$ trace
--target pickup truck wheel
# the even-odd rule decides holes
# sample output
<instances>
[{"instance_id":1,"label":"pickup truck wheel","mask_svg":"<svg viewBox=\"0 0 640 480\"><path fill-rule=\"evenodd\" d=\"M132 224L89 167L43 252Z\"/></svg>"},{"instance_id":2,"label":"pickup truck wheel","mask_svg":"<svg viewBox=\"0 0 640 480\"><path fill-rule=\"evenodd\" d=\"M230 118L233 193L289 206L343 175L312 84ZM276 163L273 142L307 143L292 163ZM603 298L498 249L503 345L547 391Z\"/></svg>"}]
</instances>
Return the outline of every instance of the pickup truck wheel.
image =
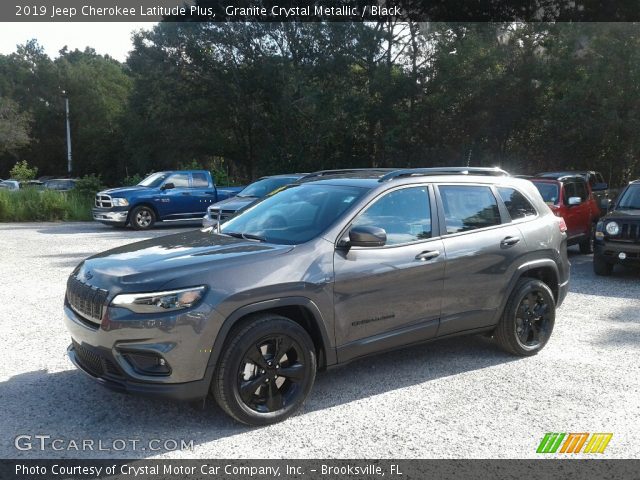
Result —
<instances>
[{"instance_id":1,"label":"pickup truck wheel","mask_svg":"<svg viewBox=\"0 0 640 480\"><path fill-rule=\"evenodd\" d=\"M501 348L510 353L520 356L530 356L539 352L547 343L554 327L555 317L555 302L552 292L546 284L538 279L528 278L522 278L518 282L510 296L502 316L495 331L495 337Z\"/></svg>"},{"instance_id":2,"label":"pickup truck wheel","mask_svg":"<svg viewBox=\"0 0 640 480\"><path fill-rule=\"evenodd\" d=\"M592 223L588 236L583 239L579 244L579 249L581 254L589 254L593 253L594 249L595 232L596 226L594 223Z\"/></svg>"},{"instance_id":3,"label":"pickup truck wheel","mask_svg":"<svg viewBox=\"0 0 640 480\"><path fill-rule=\"evenodd\" d=\"M140 206L133 209L130 216L130 223L133 229L138 230L143 230L152 228L155 223L156 219L154 211L150 208L145 206Z\"/></svg>"},{"instance_id":4,"label":"pickup truck wheel","mask_svg":"<svg viewBox=\"0 0 640 480\"><path fill-rule=\"evenodd\" d=\"M271 424L284 420L301 408L314 383L316 370L316 357L313 343L308 334L302 327L288 318L272 314L254 315L250 322L241 329L231 333L232 337L222 351L218 366L211 386L216 401L225 412L238 421L250 425L258 426Z\"/></svg>"},{"instance_id":5,"label":"pickup truck wheel","mask_svg":"<svg viewBox=\"0 0 640 480\"><path fill-rule=\"evenodd\" d=\"M593 262L593 269L595 274L599 276L610 276L613 272L614 265L606 261L598 255L594 255Z\"/></svg>"}]
</instances>

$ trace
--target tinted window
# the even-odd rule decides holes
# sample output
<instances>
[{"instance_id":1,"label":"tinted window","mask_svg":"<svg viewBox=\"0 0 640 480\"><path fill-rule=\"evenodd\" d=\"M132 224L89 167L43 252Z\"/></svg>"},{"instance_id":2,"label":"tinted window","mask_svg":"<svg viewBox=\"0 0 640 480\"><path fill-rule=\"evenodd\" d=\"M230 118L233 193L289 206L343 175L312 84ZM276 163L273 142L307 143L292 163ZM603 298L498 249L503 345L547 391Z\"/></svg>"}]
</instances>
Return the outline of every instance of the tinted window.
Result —
<instances>
[{"instance_id":1,"label":"tinted window","mask_svg":"<svg viewBox=\"0 0 640 480\"><path fill-rule=\"evenodd\" d=\"M439 189L443 204L447 234L466 231L497 225L501 223L497 201L489 187L481 186L440 186Z\"/></svg>"},{"instance_id":2,"label":"tinted window","mask_svg":"<svg viewBox=\"0 0 640 480\"><path fill-rule=\"evenodd\" d=\"M189 188L189 179L188 174L173 174L166 179L165 184L169 183L173 183L175 188Z\"/></svg>"},{"instance_id":3,"label":"tinted window","mask_svg":"<svg viewBox=\"0 0 640 480\"><path fill-rule=\"evenodd\" d=\"M553 183L533 182L535 187L537 188L541 195L545 203L554 205L558 205L559 195L559 189L557 184Z\"/></svg>"},{"instance_id":4,"label":"tinted window","mask_svg":"<svg viewBox=\"0 0 640 480\"><path fill-rule=\"evenodd\" d=\"M267 178L259 180L249 185L238 194L239 197L255 197L260 198L286 185L296 181L297 177L278 177L276 178Z\"/></svg>"},{"instance_id":5,"label":"tinted window","mask_svg":"<svg viewBox=\"0 0 640 480\"><path fill-rule=\"evenodd\" d=\"M564 192L564 203L567 204L569 199L570 198L579 196L577 192L576 183L574 182L568 182L563 185Z\"/></svg>"},{"instance_id":6,"label":"tinted window","mask_svg":"<svg viewBox=\"0 0 640 480\"><path fill-rule=\"evenodd\" d=\"M580 197L583 202L587 200L588 194L586 183L582 182L577 182L576 185L576 192L578 197Z\"/></svg>"},{"instance_id":7,"label":"tinted window","mask_svg":"<svg viewBox=\"0 0 640 480\"><path fill-rule=\"evenodd\" d=\"M516 190L511 188L499 187L498 191L512 219L515 220L529 216L536 216L536 210L526 198L523 194Z\"/></svg>"},{"instance_id":8,"label":"tinted window","mask_svg":"<svg viewBox=\"0 0 640 480\"><path fill-rule=\"evenodd\" d=\"M208 181L207 175L204 173L192 173L192 187L195 188L205 188L209 186Z\"/></svg>"},{"instance_id":9,"label":"tinted window","mask_svg":"<svg viewBox=\"0 0 640 480\"><path fill-rule=\"evenodd\" d=\"M287 188L272 196L267 197L232 218L221 226L222 233L237 236L243 234L258 237L273 243L293 245L306 242L316 237L330 226L350 208L367 190L363 188L328 185L305 184Z\"/></svg>"},{"instance_id":10,"label":"tinted window","mask_svg":"<svg viewBox=\"0 0 640 480\"><path fill-rule=\"evenodd\" d=\"M353 226L373 226L383 228L387 234L387 245L401 244L429 238L431 237L431 217L428 191L427 187L413 187L397 190L386 194L363 212L354 222Z\"/></svg>"},{"instance_id":11,"label":"tinted window","mask_svg":"<svg viewBox=\"0 0 640 480\"><path fill-rule=\"evenodd\" d=\"M623 209L627 209L640 210L640 185L635 184L630 186L625 190L621 196L616 208Z\"/></svg>"}]
</instances>

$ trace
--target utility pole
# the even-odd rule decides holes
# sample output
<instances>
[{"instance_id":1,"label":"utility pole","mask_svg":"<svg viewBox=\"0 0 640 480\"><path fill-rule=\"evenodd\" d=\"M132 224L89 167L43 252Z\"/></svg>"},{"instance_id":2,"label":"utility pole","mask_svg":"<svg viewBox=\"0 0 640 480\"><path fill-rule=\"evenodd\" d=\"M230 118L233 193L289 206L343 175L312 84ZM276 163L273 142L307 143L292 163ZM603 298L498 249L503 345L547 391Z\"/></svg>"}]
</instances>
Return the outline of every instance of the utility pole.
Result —
<instances>
[{"instance_id":1,"label":"utility pole","mask_svg":"<svg viewBox=\"0 0 640 480\"><path fill-rule=\"evenodd\" d=\"M68 159L67 168L69 177L71 176L72 170L72 159L71 136L70 124L69 111L69 101L68 97L67 92L63 90L62 92L64 96L65 100L66 127L66 132L67 154L67 161Z\"/></svg>"}]
</instances>

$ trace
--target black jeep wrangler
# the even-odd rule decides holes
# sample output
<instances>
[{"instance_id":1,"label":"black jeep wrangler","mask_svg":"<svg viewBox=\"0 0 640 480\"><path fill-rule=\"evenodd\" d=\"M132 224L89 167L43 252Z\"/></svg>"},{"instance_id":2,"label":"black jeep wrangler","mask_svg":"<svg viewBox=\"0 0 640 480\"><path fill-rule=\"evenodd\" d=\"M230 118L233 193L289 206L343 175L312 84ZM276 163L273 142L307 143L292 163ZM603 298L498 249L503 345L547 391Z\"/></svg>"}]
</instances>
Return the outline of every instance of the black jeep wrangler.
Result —
<instances>
[{"instance_id":1,"label":"black jeep wrangler","mask_svg":"<svg viewBox=\"0 0 640 480\"><path fill-rule=\"evenodd\" d=\"M533 184L495 169L444 169L331 171L305 183L291 185L272 196L268 196L218 227L172 235L123 246L88 258L77 267L68 280L64 321L72 336L69 359L98 382L116 390L188 400L202 399L211 393L226 412L244 424L262 425L280 421L299 409L312 388L317 370L382 351L459 334L489 333L504 350L520 356L534 355L547 344L554 326L555 310L567 293L569 277L566 224L550 210Z\"/></svg>"},{"instance_id":2,"label":"black jeep wrangler","mask_svg":"<svg viewBox=\"0 0 640 480\"><path fill-rule=\"evenodd\" d=\"M611 276L615 263L633 266L640 266L640 180L635 180L628 185L619 196L612 210L598 222L595 235L593 266L596 275Z\"/></svg>"}]
</instances>

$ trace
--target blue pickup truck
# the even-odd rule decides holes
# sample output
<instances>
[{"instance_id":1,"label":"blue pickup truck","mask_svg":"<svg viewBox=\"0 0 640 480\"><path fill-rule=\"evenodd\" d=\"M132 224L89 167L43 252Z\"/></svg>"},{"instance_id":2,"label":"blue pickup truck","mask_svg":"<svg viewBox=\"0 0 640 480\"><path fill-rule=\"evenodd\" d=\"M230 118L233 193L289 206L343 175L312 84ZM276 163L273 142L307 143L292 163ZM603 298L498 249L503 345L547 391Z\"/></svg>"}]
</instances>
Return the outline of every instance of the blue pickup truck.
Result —
<instances>
[{"instance_id":1,"label":"blue pickup truck","mask_svg":"<svg viewBox=\"0 0 640 480\"><path fill-rule=\"evenodd\" d=\"M135 186L116 188L98 192L95 198L95 205L92 211L94 220L106 224L122 227L128 225L137 230L150 229L156 222L185 221L200 222L209 205L234 196L245 187L233 187L217 188L209 171L201 170L164 171L151 174Z\"/></svg>"}]
</instances>

